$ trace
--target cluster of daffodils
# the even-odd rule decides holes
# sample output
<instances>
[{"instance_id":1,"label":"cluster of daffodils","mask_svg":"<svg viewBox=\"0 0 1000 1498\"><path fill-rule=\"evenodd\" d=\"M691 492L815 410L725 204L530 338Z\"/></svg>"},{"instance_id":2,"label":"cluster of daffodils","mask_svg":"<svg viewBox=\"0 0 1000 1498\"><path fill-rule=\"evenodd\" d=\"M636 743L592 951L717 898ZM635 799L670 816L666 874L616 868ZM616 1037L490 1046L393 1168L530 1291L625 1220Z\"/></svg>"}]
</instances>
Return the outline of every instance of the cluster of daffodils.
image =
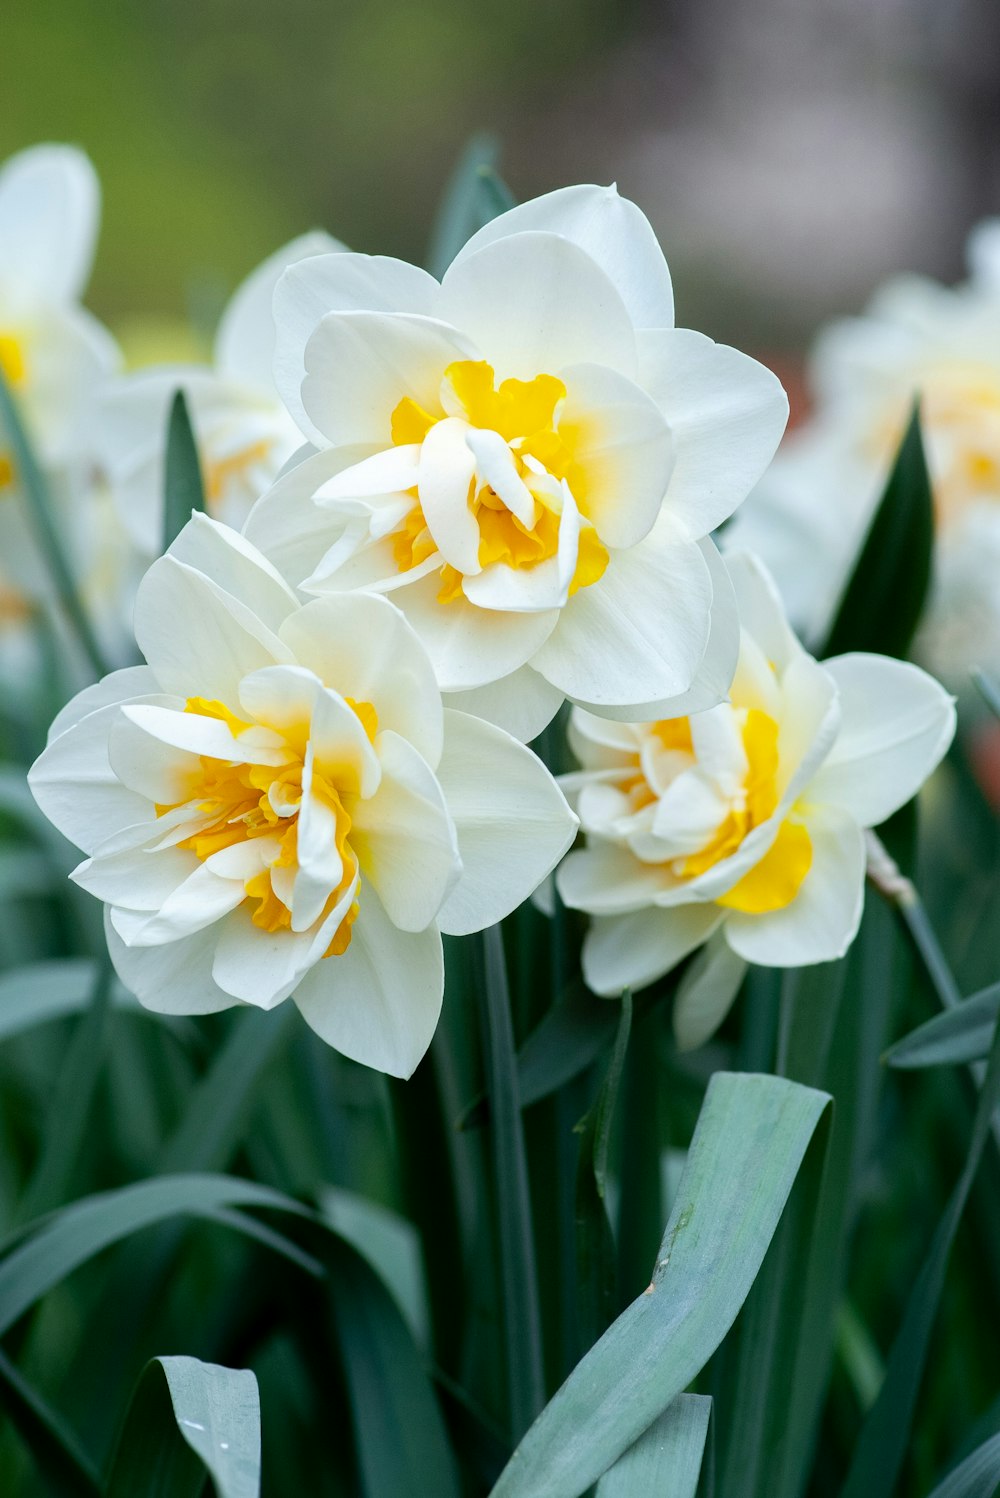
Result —
<instances>
[{"instance_id":1,"label":"cluster of daffodils","mask_svg":"<svg viewBox=\"0 0 1000 1498\"><path fill-rule=\"evenodd\" d=\"M953 289L916 276L894 279L876 295L865 315L831 325L818 339L812 370L816 409L810 420L792 434L732 528L738 543L755 549L771 566L794 624L809 639L821 639L830 622L867 529L915 399L920 401L921 420L936 505L935 577L930 609L916 647L921 658L957 690L967 684L970 666L1000 662L1000 302L1000 220L980 224L969 240L969 281Z\"/></svg>"},{"instance_id":2,"label":"cluster of daffodils","mask_svg":"<svg viewBox=\"0 0 1000 1498\"><path fill-rule=\"evenodd\" d=\"M315 1031L344 1054L398 1076L410 1074L431 1040L443 998L442 934L464 935L501 920L553 874L564 902L593 915L582 959L588 984L603 995L649 984L700 946L730 964L799 965L843 953L859 922L865 864L863 833L912 796L945 751L955 724L950 698L920 669L864 655L817 665L791 635L771 584L752 558L720 555L711 537L761 479L782 435L788 407L777 379L751 358L674 324L670 273L646 218L613 189L579 186L513 208L471 238L439 281L403 261L351 253L323 234L297 239L250 276L222 317L212 368L170 367L123 375L103 338L104 378L89 377L85 406L61 413L75 427L78 465L117 520L137 573L133 635L145 659L80 692L57 717L29 781L43 812L87 855L72 877L105 904L108 948L120 977L147 1007L175 1014L294 1002ZM174 390L186 393L200 452L208 513L194 516L162 557L164 425ZM0 301L0 354L47 466L45 386L28 387L37 349ZM527 746L569 700L580 771L559 784ZM47 262L54 280L66 227L55 224ZM63 302L80 288L76 270L62 279ZM91 329L74 303L65 327ZM7 172L38 171L37 152Z\"/></svg>"}]
</instances>

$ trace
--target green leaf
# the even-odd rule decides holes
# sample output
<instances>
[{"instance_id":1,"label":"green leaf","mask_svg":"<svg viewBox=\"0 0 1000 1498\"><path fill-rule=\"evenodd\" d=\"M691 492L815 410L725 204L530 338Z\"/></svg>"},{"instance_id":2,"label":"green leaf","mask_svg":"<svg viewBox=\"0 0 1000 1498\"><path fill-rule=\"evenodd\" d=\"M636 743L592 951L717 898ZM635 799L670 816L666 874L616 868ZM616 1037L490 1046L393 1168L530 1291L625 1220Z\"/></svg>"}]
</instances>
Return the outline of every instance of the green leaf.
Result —
<instances>
[{"instance_id":1,"label":"green leaf","mask_svg":"<svg viewBox=\"0 0 1000 1498\"><path fill-rule=\"evenodd\" d=\"M1000 1010L1000 984L996 984L964 1000L920 1025L888 1049L883 1059L894 1068L911 1069L973 1062L988 1056Z\"/></svg>"},{"instance_id":2,"label":"green leaf","mask_svg":"<svg viewBox=\"0 0 1000 1498\"><path fill-rule=\"evenodd\" d=\"M179 388L174 395L168 419L164 489L163 552L167 550L191 517L192 511L205 511L204 489L197 445L185 397Z\"/></svg>"},{"instance_id":3,"label":"green leaf","mask_svg":"<svg viewBox=\"0 0 1000 1498\"><path fill-rule=\"evenodd\" d=\"M46 1481L48 1491L66 1498L87 1498L100 1492L100 1478L96 1467L81 1446L75 1434L58 1412L51 1407L0 1350L0 1399L4 1412L31 1453L40 1473Z\"/></svg>"},{"instance_id":4,"label":"green leaf","mask_svg":"<svg viewBox=\"0 0 1000 1498\"><path fill-rule=\"evenodd\" d=\"M96 1254L141 1229L179 1215L203 1215L234 1206L268 1208L308 1216L307 1210L285 1195L254 1183L220 1175L164 1176L84 1198L55 1213L0 1261L0 1337L39 1299Z\"/></svg>"},{"instance_id":5,"label":"green leaf","mask_svg":"<svg viewBox=\"0 0 1000 1498\"><path fill-rule=\"evenodd\" d=\"M526 1435L493 1490L494 1498L576 1498L620 1457L691 1382L728 1332L756 1277L813 1134L830 1101L825 1094L773 1076L717 1073L711 1080L650 1284L586 1355Z\"/></svg>"},{"instance_id":6,"label":"green leaf","mask_svg":"<svg viewBox=\"0 0 1000 1498\"><path fill-rule=\"evenodd\" d=\"M0 1041L11 1038L39 1024L76 1014L86 1007L94 990L99 964L88 958L64 958L34 963L0 975ZM196 1032L190 1022L161 1016L142 1008L135 999L117 980L112 980L111 1005L133 1014L147 1016L151 1022L183 1036L194 1036Z\"/></svg>"},{"instance_id":7,"label":"green leaf","mask_svg":"<svg viewBox=\"0 0 1000 1498\"><path fill-rule=\"evenodd\" d=\"M427 263L432 274L440 278L469 238L493 219L513 205L514 201L509 191L496 174L496 164L499 158L499 143L492 134L478 133L472 137L462 154L445 191L432 234Z\"/></svg>"},{"instance_id":8,"label":"green leaf","mask_svg":"<svg viewBox=\"0 0 1000 1498\"><path fill-rule=\"evenodd\" d=\"M576 1130L581 1134L575 1198L577 1293L577 1324L580 1342L584 1349L590 1347L605 1330L613 1317L616 1306L616 1249L605 1204L608 1143L631 1029L632 1015L631 992L623 993L617 1037L605 1078L593 1105Z\"/></svg>"},{"instance_id":9,"label":"green leaf","mask_svg":"<svg viewBox=\"0 0 1000 1498\"><path fill-rule=\"evenodd\" d=\"M513 1435L520 1436L545 1401L539 1306L531 1210L518 1081L502 935L499 926L487 929L482 936L483 968L481 1019L485 1068L490 1109L490 1139L495 1177L496 1207L509 1411Z\"/></svg>"},{"instance_id":10,"label":"green leaf","mask_svg":"<svg viewBox=\"0 0 1000 1498\"><path fill-rule=\"evenodd\" d=\"M154 1358L139 1377L117 1447L106 1491L107 1498L200 1498L208 1474L219 1498L259 1498L261 1453L260 1410L256 1376L250 1370L235 1370L181 1356Z\"/></svg>"},{"instance_id":11,"label":"green leaf","mask_svg":"<svg viewBox=\"0 0 1000 1498\"><path fill-rule=\"evenodd\" d=\"M954 1239L989 1134L992 1115L1000 1097L1000 1025L997 1026L987 1073L979 1097L966 1161L909 1297L903 1319L890 1353L881 1391L864 1424L840 1498L870 1498L871 1493L891 1494L908 1444L912 1417L927 1357L927 1351Z\"/></svg>"},{"instance_id":12,"label":"green leaf","mask_svg":"<svg viewBox=\"0 0 1000 1498\"><path fill-rule=\"evenodd\" d=\"M682 1393L604 1475L597 1485L596 1498L695 1498L703 1463L712 1407L711 1397Z\"/></svg>"},{"instance_id":13,"label":"green leaf","mask_svg":"<svg viewBox=\"0 0 1000 1498\"><path fill-rule=\"evenodd\" d=\"M5 430L14 468L25 497L28 518L66 618L97 677L105 675L108 669L88 615L80 597L53 508L48 486L29 440L16 402L0 369L0 426Z\"/></svg>"},{"instance_id":14,"label":"green leaf","mask_svg":"<svg viewBox=\"0 0 1000 1498\"><path fill-rule=\"evenodd\" d=\"M921 616L930 579L933 538L933 497L920 430L919 406L915 406L882 497L874 515L820 657L855 651L874 651L902 658L906 656Z\"/></svg>"},{"instance_id":15,"label":"green leaf","mask_svg":"<svg viewBox=\"0 0 1000 1498\"><path fill-rule=\"evenodd\" d=\"M597 998L579 982L574 982L557 1002L549 1008L517 1052L518 1084L522 1109L546 1098L590 1067L607 1048L616 1034L620 1016L616 1002ZM458 1127L465 1128L481 1126L489 1116L485 1097L474 1100L460 1117Z\"/></svg>"},{"instance_id":16,"label":"green leaf","mask_svg":"<svg viewBox=\"0 0 1000 1498\"><path fill-rule=\"evenodd\" d=\"M1000 1486L1000 1432L982 1444L944 1478L927 1498L993 1498Z\"/></svg>"},{"instance_id":17,"label":"green leaf","mask_svg":"<svg viewBox=\"0 0 1000 1498\"><path fill-rule=\"evenodd\" d=\"M326 1187L320 1193L320 1204L323 1218L345 1242L350 1243L373 1268L393 1295L417 1345L425 1348L429 1342L429 1318L425 1278L419 1238L413 1224L392 1210L357 1193L340 1188Z\"/></svg>"},{"instance_id":18,"label":"green leaf","mask_svg":"<svg viewBox=\"0 0 1000 1498\"><path fill-rule=\"evenodd\" d=\"M978 668L973 668L970 673L974 683L987 706L996 718L1000 718L1000 687L984 672Z\"/></svg>"}]
</instances>

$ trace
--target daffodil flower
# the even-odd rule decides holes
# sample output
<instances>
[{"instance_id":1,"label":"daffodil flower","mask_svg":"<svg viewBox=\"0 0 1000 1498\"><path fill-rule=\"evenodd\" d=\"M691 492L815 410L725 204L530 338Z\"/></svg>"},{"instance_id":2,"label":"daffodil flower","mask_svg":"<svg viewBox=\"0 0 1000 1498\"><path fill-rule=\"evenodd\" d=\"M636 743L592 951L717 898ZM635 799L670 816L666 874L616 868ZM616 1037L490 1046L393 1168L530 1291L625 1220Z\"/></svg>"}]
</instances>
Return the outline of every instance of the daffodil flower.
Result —
<instances>
[{"instance_id":1,"label":"daffodil flower","mask_svg":"<svg viewBox=\"0 0 1000 1498\"><path fill-rule=\"evenodd\" d=\"M310 448L254 509L245 532L296 586L317 595L362 589L390 592L429 649L443 691L528 739L549 721L565 696L616 719L705 706L723 697L735 661L737 630L729 584L708 534L741 502L772 456L786 419L786 398L775 376L751 359L691 331L674 329L671 278L651 227L639 209L612 190L579 185L524 204L498 218L467 242L440 283L418 268L390 259L353 254L304 259L281 276L275 295L278 387Z\"/></svg>"},{"instance_id":2,"label":"daffodil flower","mask_svg":"<svg viewBox=\"0 0 1000 1498\"><path fill-rule=\"evenodd\" d=\"M96 404L91 441L95 462L111 490L119 515L139 553L148 561L162 550L165 442L168 414L173 395L180 388L185 394L201 457L206 506L212 516L239 529L254 504L302 442L298 430L278 396L273 380L274 330L271 306L275 284L285 269L300 258L335 252L343 247L330 236L318 230L295 239L259 265L238 288L225 308L216 333L212 366L154 365L106 383Z\"/></svg>"},{"instance_id":3,"label":"daffodil flower","mask_svg":"<svg viewBox=\"0 0 1000 1498\"><path fill-rule=\"evenodd\" d=\"M503 918L548 874L575 834L576 820L554 780L530 751L496 727L443 706L430 662L411 627L389 600L368 594L325 598L301 606L273 568L236 532L198 515L145 576L136 603L136 635L148 664L119 671L77 696L59 715L29 779L36 800L55 825L88 855L72 877L106 904L106 934L117 973L146 1007L167 1013L207 1013L239 1003L268 1009L291 996L315 1031L344 1054L395 1075L411 1073L434 1033L444 991L441 932L467 933Z\"/></svg>"},{"instance_id":4,"label":"daffodil flower","mask_svg":"<svg viewBox=\"0 0 1000 1498\"><path fill-rule=\"evenodd\" d=\"M584 769L563 779L575 795L587 846L568 855L556 875L562 901L594 917L583 948L584 977L593 991L606 996L651 984L704 942L724 945L730 955L730 999L745 963L792 968L843 956L856 933L862 909L866 859L863 829L878 825L912 797L945 753L955 730L954 702L933 679L914 665L859 652L816 663L790 632L773 584L759 562L744 553L728 559L743 624L738 667L728 702L690 717L629 724L610 723L578 709L573 714L570 740Z\"/></svg>"}]
</instances>

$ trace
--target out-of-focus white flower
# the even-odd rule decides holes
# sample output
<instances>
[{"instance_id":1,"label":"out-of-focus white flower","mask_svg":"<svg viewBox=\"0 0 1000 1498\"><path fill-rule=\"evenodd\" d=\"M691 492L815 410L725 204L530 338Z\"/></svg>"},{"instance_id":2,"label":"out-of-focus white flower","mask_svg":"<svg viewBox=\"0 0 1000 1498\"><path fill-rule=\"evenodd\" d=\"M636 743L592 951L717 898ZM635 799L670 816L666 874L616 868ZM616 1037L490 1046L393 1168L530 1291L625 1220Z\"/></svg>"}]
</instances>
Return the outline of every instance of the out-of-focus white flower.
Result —
<instances>
[{"instance_id":1,"label":"out-of-focus white flower","mask_svg":"<svg viewBox=\"0 0 1000 1498\"><path fill-rule=\"evenodd\" d=\"M788 436L767 474L730 526L729 543L756 549L773 570L794 624L810 642L820 640L829 625L870 522L915 398L920 398L922 425L936 504L937 548L931 607L917 647L923 661L957 687L967 681L969 666L1000 661L1000 220L982 224L970 238L970 280L954 289L917 277L899 278L878 292L865 315L831 325L818 339L811 370L817 406L811 420Z\"/></svg>"},{"instance_id":2,"label":"out-of-focus white flower","mask_svg":"<svg viewBox=\"0 0 1000 1498\"><path fill-rule=\"evenodd\" d=\"M730 590L708 533L734 510L767 465L783 429L788 406L777 378L753 360L692 331L675 329L669 271L645 216L613 190L579 185L524 204L496 219L467 242L440 283L418 268L390 259L351 254L304 260L283 274L275 295L278 385L305 438L318 450L289 470L253 511L245 532L294 584L315 595L363 589L390 592L429 649L442 688L462 703L529 739L549 721L565 696L618 719L704 706L723 697L735 660L737 634Z\"/></svg>"},{"instance_id":3,"label":"out-of-focus white flower","mask_svg":"<svg viewBox=\"0 0 1000 1498\"><path fill-rule=\"evenodd\" d=\"M413 630L389 600L365 594L299 603L271 566L237 532L197 515L139 585L135 634L149 664L116 672L75 698L57 718L29 778L37 802L58 828L88 855L73 877L107 904L106 933L117 972L148 1008L171 1013L207 1013L240 1003L269 1008L292 995L311 1027L344 1054L387 1072L408 1076L424 1052L437 1022L443 991L442 932L468 933L503 918L547 875L573 838L577 822L551 775L529 750L496 727L443 707L431 665Z\"/></svg>"},{"instance_id":4,"label":"out-of-focus white flower","mask_svg":"<svg viewBox=\"0 0 1000 1498\"><path fill-rule=\"evenodd\" d=\"M233 295L221 319L215 341L213 367L180 364L148 367L107 384L96 409L92 438L94 454L135 545L148 560L162 549L165 442L170 403L178 388L185 393L201 457L208 512L239 529L254 503L301 444L301 435L278 396L274 384L274 326L271 305L275 284L284 270L299 259L342 250L338 241L316 230L292 241L256 268Z\"/></svg>"},{"instance_id":5,"label":"out-of-focus white flower","mask_svg":"<svg viewBox=\"0 0 1000 1498\"><path fill-rule=\"evenodd\" d=\"M33 448L49 484L67 558L99 630L108 637L119 637L114 601L105 587L108 558L102 518L81 491L86 475L81 436L96 386L119 365L118 351L108 332L79 304L91 269L99 220L100 190L89 158L73 147L47 144L32 147L10 158L0 169L0 368L15 398ZM0 430L0 673L7 679L21 675L35 659L31 637L32 609L52 601L53 587L29 523L14 458Z\"/></svg>"},{"instance_id":6,"label":"out-of-focus white flower","mask_svg":"<svg viewBox=\"0 0 1000 1498\"><path fill-rule=\"evenodd\" d=\"M594 916L583 950L584 978L596 993L608 995L649 984L710 938L723 942L737 959L767 966L797 966L832 960L846 952L861 918L865 869L864 829L878 824L911 798L942 757L954 733L953 700L918 667L875 655L849 654L819 664L800 647L787 625L772 582L755 558L735 554L728 561L743 619L740 656L729 702L687 718L627 725L609 723L576 709L570 736L583 770L564 779L575 791L587 847L569 854L555 876L563 901Z\"/></svg>"}]
</instances>

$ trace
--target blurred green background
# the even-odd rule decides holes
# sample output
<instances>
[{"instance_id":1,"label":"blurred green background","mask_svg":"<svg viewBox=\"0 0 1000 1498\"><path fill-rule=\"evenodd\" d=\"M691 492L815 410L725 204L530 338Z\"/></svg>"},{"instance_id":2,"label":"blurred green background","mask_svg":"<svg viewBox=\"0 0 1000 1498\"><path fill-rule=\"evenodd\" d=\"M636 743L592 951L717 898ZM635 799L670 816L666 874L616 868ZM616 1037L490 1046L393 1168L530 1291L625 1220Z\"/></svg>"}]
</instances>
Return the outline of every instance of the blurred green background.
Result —
<instances>
[{"instance_id":1,"label":"blurred green background","mask_svg":"<svg viewBox=\"0 0 1000 1498\"><path fill-rule=\"evenodd\" d=\"M166 0L155 6L80 0L4 0L0 156L39 139L71 139L90 151L105 185L104 229L90 297L94 309L120 330L151 316L189 314L208 324L230 288L271 249L308 226L323 225L358 249L422 257L434 205L464 139L476 127L494 129L504 140L504 172L520 199L570 180L617 180L650 214L674 269L681 320L776 358L798 351L822 317L858 306L881 277L900 266L956 277L968 224L1000 204L1000 7L959 0L941 8L920 0L810 0L534 0L480 6L457 0Z\"/></svg>"}]
</instances>

